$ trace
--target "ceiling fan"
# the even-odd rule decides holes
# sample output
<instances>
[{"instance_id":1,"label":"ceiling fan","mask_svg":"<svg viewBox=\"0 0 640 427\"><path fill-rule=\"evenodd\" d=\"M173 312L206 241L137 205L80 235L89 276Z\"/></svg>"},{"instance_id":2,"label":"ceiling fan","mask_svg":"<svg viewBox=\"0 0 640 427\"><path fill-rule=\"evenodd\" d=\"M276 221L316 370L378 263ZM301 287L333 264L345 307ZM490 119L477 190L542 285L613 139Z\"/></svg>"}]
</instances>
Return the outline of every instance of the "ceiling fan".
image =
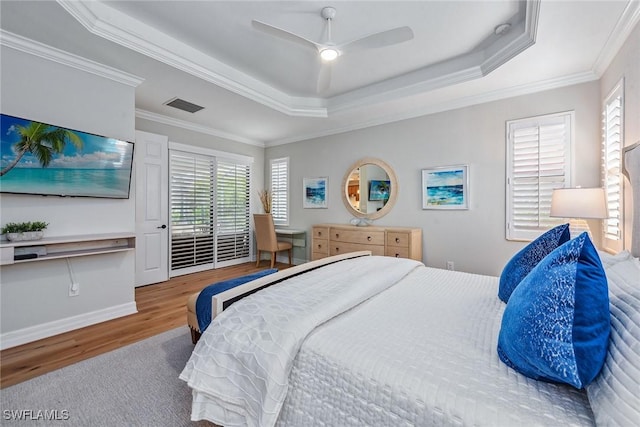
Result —
<instances>
[{"instance_id":1,"label":"ceiling fan","mask_svg":"<svg viewBox=\"0 0 640 427\"><path fill-rule=\"evenodd\" d=\"M288 31L257 20L252 20L253 27L268 34L306 46L316 50L321 60L321 66L317 86L317 92L321 93L329 89L331 77L331 62L340 56L354 51L384 47L404 42L413 39L414 35L410 27L405 26L371 34L342 44L337 44L332 41L331 34L331 23L336 15L336 9L332 7L324 7L319 15L326 21L327 37L325 42L316 42Z\"/></svg>"}]
</instances>

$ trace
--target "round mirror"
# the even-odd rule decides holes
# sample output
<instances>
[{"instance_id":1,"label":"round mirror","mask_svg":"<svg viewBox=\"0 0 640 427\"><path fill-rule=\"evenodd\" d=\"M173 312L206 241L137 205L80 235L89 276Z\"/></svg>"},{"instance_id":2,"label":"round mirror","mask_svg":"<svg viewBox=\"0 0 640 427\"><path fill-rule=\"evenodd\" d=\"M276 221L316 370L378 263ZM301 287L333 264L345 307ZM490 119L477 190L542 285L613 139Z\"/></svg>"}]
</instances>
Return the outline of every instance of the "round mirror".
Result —
<instances>
[{"instance_id":1,"label":"round mirror","mask_svg":"<svg viewBox=\"0 0 640 427\"><path fill-rule=\"evenodd\" d=\"M389 165L381 160L373 158L364 158L353 164L348 170L343 179L343 201L350 213L359 218L376 219L386 215L391 209L395 203L398 191L398 183L395 174Z\"/></svg>"}]
</instances>

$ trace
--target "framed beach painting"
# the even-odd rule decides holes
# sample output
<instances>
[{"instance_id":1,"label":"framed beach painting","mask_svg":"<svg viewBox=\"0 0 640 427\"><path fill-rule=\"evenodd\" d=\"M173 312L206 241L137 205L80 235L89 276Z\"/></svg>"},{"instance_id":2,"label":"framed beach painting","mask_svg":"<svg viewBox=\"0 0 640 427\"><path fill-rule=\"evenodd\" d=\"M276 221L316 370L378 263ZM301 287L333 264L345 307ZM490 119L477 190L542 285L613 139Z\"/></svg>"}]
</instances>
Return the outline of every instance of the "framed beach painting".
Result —
<instances>
[{"instance_id":1,"label":"framed beach painting","mask_svg":"<svg viewBox=\"0 0 640 427\"><path fill-rule=\"evenodd\" d=\"M320 177L306 178L303 178L303 208L327 208L327 185L328 177Z\"/></svg>"},{"instance_id":2,"label":"framed beach painting","mask_svg":"<svg viewBox=\"0 0 640 427\"><path fill-rule=\"evenodd\" d=\"M390 180L370 180L369 183L369 201L387 201L390 196Z\"/></svg>"},{"instance_id":3,"label":"framed beach painting","mask_svg":"<svg viewBox=\"0 0 640 427\"><path fill-rule=\"evenodd\" d=\"M455 166L437 167L422 170L422 187L423 209L442 209L446 210L461 209L469 209L469 196L468 192L469 188L469 169L467 165L457 165Z\"/></svg>"}]
</instances>

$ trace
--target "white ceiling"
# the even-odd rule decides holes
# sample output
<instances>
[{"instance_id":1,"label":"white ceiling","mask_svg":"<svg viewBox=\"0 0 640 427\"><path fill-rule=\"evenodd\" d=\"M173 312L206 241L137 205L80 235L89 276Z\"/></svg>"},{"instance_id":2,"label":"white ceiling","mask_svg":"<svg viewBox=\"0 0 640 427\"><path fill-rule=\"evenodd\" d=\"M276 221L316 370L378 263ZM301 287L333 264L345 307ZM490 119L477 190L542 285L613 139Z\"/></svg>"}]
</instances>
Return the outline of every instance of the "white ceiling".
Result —
<instances>
[{"instance_id":1,"label":"white ceiling","mask_svg":"<svg viewBox=\"0 0 640 427\"><path fill-rule=\"evenodd\" d=\"M639 0L567 1L512 1L254 1L0 1L1 43L26 46L24 37L143 78L136 90L137 116L249 143L267 146L321 136L526 93L598 79L640 18ZM392 28L410 26L415 38L392 46L347 53L331 65L331 85L320 93L317 86L321 64L314 50L254 29L250 23L254 18L317 42L326 41L326 24L319 12L326 6L334 6L338 12L332 23L331 40L338 44ZM177 97L206 108L192 115L163 104ZM499 37L493 30L502 23L512 24L510 30Z\"/></svg>"}]
</instances>

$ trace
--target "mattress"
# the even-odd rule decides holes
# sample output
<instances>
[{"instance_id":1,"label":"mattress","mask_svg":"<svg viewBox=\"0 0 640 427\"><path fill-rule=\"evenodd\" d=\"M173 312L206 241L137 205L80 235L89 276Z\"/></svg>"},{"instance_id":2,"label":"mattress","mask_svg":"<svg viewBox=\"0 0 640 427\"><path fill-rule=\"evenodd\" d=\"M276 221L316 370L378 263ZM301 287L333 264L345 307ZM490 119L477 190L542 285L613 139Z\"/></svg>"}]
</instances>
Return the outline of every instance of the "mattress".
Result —
<instances>
[{"instance_id":1,"label":"mattress","mask_svg":"<svg viewBox=\"0 0 640 427\"><path fill-rule=\"evenodd\" d=\"M541 425L586 426L595 424L586 393L568 386L537 381L525 377L500 362L496 352L497 341L504 304L497 297L498 278L423 267L418 267L399 283L314 329L307 337L294 360L289 379L289 390L277 422L281 426L337 425L344 426L462 425L521 426Z\"/></svg>"},{"instance_id":2,"label":"mattress","mask_svg":"<svg viewBox=\"0 0 640 427\"><path fill-rule=\"evenodd\" d=\"M408 273L424 265L414 260L379 257L363 256L357 258L333 263L278 283L243 298L229 307L213 320L200 339L180 376L193 390L192 420L206 419L223 426L274 426L285 399L289 385L288 377L294 360L304 340L316 327L375 296L402 280Z\"/></svg>"}]
</instances>

